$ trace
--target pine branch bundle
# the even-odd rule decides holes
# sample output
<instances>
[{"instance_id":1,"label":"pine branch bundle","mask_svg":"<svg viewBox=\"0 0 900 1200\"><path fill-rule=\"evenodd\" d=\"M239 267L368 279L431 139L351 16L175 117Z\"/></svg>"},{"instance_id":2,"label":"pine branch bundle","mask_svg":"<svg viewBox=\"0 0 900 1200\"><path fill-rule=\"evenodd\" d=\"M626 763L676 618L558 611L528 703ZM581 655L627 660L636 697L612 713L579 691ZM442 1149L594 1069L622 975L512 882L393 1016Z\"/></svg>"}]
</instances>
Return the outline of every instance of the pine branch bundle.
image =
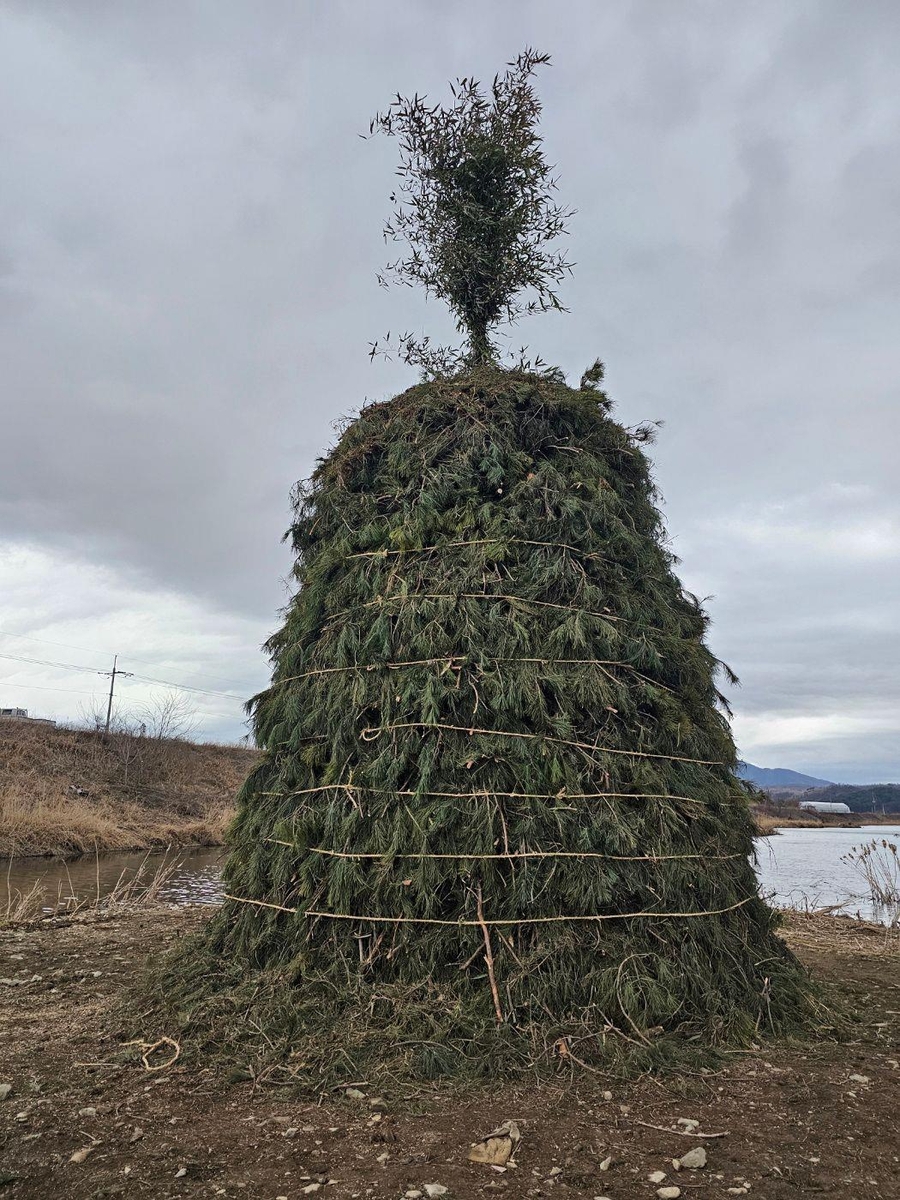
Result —
<instances>
[{"instance_id":1,"label":"pine branch bundle","mask_svg":"<svg viewBox=\"0 0 900 1200\"><path fill-rule=\"evenodd\" d=\"M241 793L226 876L230 896L207 936L170 970L179 1002L196 1028L245 1010L267 1045L318 1078L378 1072L500 1074L561 1062L660 1062L699 1046L734 1045L799 1026L811 1009L803 972L773 932L777 917L759 898L751 863L753 827L716 681L720 665L705 644L706 615L679 583L664 534L649 467L637 438L612 419L595 375L576 390L548 378L486 367L455 379L431 382L364 410L295 498L296 594L269 645L274 667L271 686L252 702L255 732L266 753Z\"/></svg>"}]
</instances>

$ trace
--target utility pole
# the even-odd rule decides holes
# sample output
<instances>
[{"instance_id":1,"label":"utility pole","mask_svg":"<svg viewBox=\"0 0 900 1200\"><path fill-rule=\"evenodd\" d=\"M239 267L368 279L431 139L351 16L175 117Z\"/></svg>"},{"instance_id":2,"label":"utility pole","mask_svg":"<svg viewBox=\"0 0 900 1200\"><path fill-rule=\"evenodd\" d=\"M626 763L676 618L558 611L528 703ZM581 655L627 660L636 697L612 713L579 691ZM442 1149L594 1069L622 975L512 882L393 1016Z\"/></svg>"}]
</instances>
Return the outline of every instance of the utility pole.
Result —
<instances>
[{"instance_id":1,"label":"utility pole","mask_svg":"<svg viewBox=\"0 0 900 1200\"><path fill-rule=\"evenodd\" d=\"M105 725L105 733L109 734L111 720L115 682L116 676L130 676L132 673L122 671L117 669L117 655L114 655L114 660L111 672L99 672L110 677L110 686L107 711Z\"/></svg>"}]
</instances>

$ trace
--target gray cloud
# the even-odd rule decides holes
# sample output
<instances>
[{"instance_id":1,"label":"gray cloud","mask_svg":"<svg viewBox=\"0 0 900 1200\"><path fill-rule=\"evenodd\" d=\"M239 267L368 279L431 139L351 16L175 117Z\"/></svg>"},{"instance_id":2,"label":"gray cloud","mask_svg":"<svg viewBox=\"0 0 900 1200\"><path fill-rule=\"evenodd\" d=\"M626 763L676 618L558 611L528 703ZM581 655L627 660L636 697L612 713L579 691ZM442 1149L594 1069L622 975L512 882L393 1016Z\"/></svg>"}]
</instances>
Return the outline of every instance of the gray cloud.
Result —
<instances>
[{"instance_id":1,"label":"gray cloud","mask_svg":"<svg viewBox=\"0 0 900 1200\"><path fill-rule=\"evenodd\" d=\"M900 10L893 3L729 6L694 0L676 6L525 3L296 3L8 3L0 20L0 338L7 412L0 448L0 537L5 598L0 629L163 659L170 677L190 681L206 670L246 693L266 674L256 647L283 601L288 488L332 442L335 418L410 382L405 367L367 361L367 343L392 328L451 334L443 311L406 292L382 293L375 283L395 147L356 136L397 89L444 94L446 79L465 72L488 76L528 41L553 52L556 65L541 78L547 144L573 207L571 254L579 265L565 296L572 313L529 320L511 334L575 377L599 353L624 420L665 419L654 459L687 585L712 593L713 645L743 676L735 727L747 757L844 778L900 777L896 636L900 505L896 477L900 83ZM70 677L23 671L0 686L0 701L15 703L15 686L72 686ZM230 715L209 710L208 733L237 728ZM47 605L62 570L68 591Z\"/></svg>"}]
</instances>

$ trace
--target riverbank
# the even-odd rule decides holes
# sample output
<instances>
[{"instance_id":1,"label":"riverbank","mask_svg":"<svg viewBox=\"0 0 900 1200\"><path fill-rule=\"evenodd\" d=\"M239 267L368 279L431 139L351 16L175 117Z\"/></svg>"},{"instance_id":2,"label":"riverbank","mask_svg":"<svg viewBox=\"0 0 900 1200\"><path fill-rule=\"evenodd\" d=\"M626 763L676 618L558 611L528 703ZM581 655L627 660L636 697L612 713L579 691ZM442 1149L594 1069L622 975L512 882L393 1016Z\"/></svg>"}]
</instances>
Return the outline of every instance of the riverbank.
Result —
<instances>
[{"instance_id":1,"label":"riverbank","mask_svg":"<svg viewBox=\"0 0 900 1200\"><path fill-rule=\"evenodd\" d=\"M193 743L182 740L58 728L22 721L0 721L0 857L16 858L41 855L69 856L115 850L142 850L156 845L220 845L232 815L235 794L257 758L257 752L243 747Z\"/></svg>"},{"instance_id":2,"label":"riverbank","mask_svg":"<svg viewBox=\"0 0 900 1200\"><path fill-rule=\"evenodd\" d=\"M373 1106L365 1080L352 1081L361 1095L298 1098L252 1078L253 1064L240 1064L246 1080L235 1084L209 1067L162 1066L173 1049L163 1044L149 1055L146 1070L114 1016L122 992L145 970L149 958L199 926L209 911L150 909L114 919L50 923L0 933L0 1082L13 1085L0 1107L0 1182L13 1200L66 1196L67 1200L134 1195L151 1198L240 1197L267 1200L317 1194L324 1200L392 1200L436 1182L451 1200L502 1195L511 1200L547 1196L650 1200L657 1194L650 1172L665 1171L664 1185L682 1187L682 1200L748 1195L751 1200L794 1200L795 1196L831 1194L862 1200L887 1200L900 1194L894 1120L900 1098L900 938L882 929L842 918L788 916L785 939L858 1021L849 1041L763 1048L714 1073L621 1081L596 1075L552 1085L502 1086L459 1093L435 1087L399 1088ZM514 1167L502 1172L466 1160L469 1145L509 1118L517 1121L523 1136ZM676 1173L671 1159L699 1145L708 1153L706 1168ZM172 1031L148 1026L141 1034L149 1044ZM678 1120L700 1122L692 1136Z\"/></svg>"},{"instance_id":3,"label":"riverbank","mask_svg":"<svg viewBox=\"0 0 900 1200\"><path fill-rule=\"evenodd\" d=\"M864 826L879 825L891 826L900 823L899 814L853 814L851 818L843 816L819 818L812 816L783 816L754 811L754 820L760 836L768 836L784 828L821 829L856 829Z\"/></svg>"}]
</instances>

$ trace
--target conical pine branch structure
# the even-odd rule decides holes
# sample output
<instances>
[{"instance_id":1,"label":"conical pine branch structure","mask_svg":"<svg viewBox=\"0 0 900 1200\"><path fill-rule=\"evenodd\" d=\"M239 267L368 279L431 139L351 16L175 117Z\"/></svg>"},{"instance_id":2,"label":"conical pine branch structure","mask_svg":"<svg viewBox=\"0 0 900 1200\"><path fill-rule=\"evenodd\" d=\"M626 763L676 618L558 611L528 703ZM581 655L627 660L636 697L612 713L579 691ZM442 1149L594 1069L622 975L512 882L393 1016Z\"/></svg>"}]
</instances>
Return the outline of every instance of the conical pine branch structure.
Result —
<instances>
[{"instance_id":1,"label":"conical pine branch structure","mask_svg":"<svg viewBox=\"0 0 900 1200\"><path fill-rule=\"evenodd\" d=\"M698 1045L735 1044L796 1026L809 1007L804 975L773 930L775 916L759 897L751 863L753 828L714 678L719 664L705 644L706 616L675 575L646 458L637 439L611 418L609 400L592 383L575 390L552 378L484 367L456 379L428 383L362 411L296 498L292 532L298 589L271 644L272 684L254 703L254 725L264 756L242 791L226 874L229 897L194 956L180 1004L195 1015L244 996L270 1046L300 1058L313 1073L376 1071L499 1073L561 1061L659 1060Z\"/></svg>"}]
</instances>

